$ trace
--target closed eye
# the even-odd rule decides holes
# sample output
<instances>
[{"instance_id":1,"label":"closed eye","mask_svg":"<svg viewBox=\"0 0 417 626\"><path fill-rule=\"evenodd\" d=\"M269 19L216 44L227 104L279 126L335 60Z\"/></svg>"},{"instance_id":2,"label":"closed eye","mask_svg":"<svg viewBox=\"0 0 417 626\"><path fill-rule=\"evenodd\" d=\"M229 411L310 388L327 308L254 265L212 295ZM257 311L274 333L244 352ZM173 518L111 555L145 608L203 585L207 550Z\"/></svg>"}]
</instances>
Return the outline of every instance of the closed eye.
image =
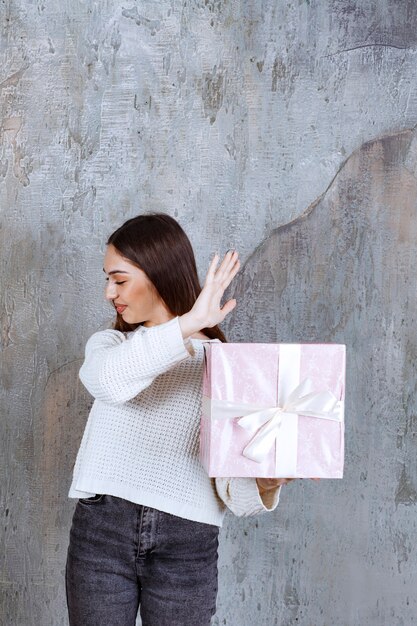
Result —
<instances>
[{"instance_id":1,"label":"closed eye","mask_svg":"<svg viewBox=\"0 0 417 626\"><path fill-rule=\"evenodd\" d=\"M122 284L123 284L127 281L115 281L115 284L119 285ZM104 279L107 281L110 279L108 277Z\"/></svg>"}]
</instances>

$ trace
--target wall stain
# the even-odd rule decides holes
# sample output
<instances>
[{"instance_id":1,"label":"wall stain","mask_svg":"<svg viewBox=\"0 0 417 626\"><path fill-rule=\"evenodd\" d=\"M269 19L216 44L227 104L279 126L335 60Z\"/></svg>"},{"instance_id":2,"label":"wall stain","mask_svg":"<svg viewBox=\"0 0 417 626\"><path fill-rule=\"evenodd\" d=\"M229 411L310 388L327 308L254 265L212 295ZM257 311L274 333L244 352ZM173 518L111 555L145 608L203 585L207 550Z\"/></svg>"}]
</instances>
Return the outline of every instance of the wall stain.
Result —
<instances>
[{"instance_id":1,"label":"wall stain","mask_svg":"<svg viewBox=\"0 0 417 626\"><path fill-rule=\"evenodd\" d=\"M397 557L397 561L398 573L402 573L402 565L408 562L410 554L412 550L412 543L409 537L403 532L396 531L395 536L393 542L393 546L395 550Z\"/></svg>"},{"instance_id":2,"label":"wall stain","mask_svg":"<svg viewBox=\"0 0 417 626\"><path fill-rule=\"evenodd\" d=\"M222 69L219 68L215 65L211 73L206 73L203 75L202 92L202 97L204 109L204 115L209 118L211 125L215 122L218 113L222 106L225 93L225 80Z\"/></svg>"},{"instance_id":3,"label":"wall stain","mask_svg":"<svg viewBox=\"0 0 417 626\"><path fill-rule=\"evenodd\" d=\"M274 61L272 68L272 76L271 91L276 92L278 88L284 93L292 94L294 90L294 86L295 81L299 75L299 69L295 63L286 63L280 55L276 55Z\"/></svg>"},{"instance_id":4,"label":"wall stain","mask_svg":"<svg viewBox=\"0 0 417 626\"><path fill-rule=\"evenodd\" d=\"M280 57L276 56L273 63L272 72L272 84L271 89L274 93L277 89L277 85L278 81L286 78L287 74L287 67L283 61Z\"/></svg>"},{"instance_id":5,"label":"wall stain","mask_svg":"<svg viewBox=\"0 0 417 626\"><path fill-rule=\"evenodd\" d=\"M417 492L416 488L412 482L410 477L407 472L404 465L399 479L395 496L395 503L397 508L400 503L407 506L416 504L417 500Z\"/></svg>"},{"instance_id":6,"label":"wall stain","mask_svg":"<svg viewBox=\"0 0 417 626\"><path fill-rule=\"evenodd\" d=\"M28 186L30 182L28 175L33 170L31 158L24 155L20 144L17 143L17 137L22 125L22 118L17 116L6 118L4 118L2 122L2 130L9 141L13 149L13 154L14 158L13 163L13 173L17 180L24 186Z\"/></svg>"},{"instance_id":7,"label":"wall stain","mask_svg":"<svg viewBox=\"0 0 417 626\"><path fill-rule=\"evenodd\" d=\"M160 30L161 26L161 21L156 19L150 19L143 16L139 14L137 7L130 9L122 9L122 15L127 18L133 20L138 27L142 25L147 28L152 36L156 34Z\"/></svg>"},{"instance_id":8,"label":"wall stain","mask_svg":"<svg viewBox=\"0 0 417 626\"><path fill-rule=\"evenodd\" d=\"M1 82L0 83L0 92L5 88L12 86L17 86L20 80L26 71L30 66L30 63L27 63L26 65L19 70L15 72L9 76Z\"/></svg>"}]
</instances>

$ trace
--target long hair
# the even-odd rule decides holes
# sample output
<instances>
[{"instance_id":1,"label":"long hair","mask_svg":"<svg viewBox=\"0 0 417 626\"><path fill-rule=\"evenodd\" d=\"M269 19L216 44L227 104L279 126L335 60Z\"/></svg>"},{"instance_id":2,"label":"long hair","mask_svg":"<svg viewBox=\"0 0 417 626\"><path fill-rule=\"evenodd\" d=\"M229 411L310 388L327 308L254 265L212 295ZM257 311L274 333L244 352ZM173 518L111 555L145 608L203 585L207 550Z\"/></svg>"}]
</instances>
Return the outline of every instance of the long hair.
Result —
<instances>
[{"instance_id":1,"label":"long hair","mask_svg":"<svg viewBox=\"0 0 417 626\"><path fill-rule=\"evenodd\" d=\"M125 222L109 236L106 245L112 244L120 254L134 264L146 274L158 294L174 316L180 316L190 311L202 289L199 282L194 253L189 239L179 223L168 214L162 213L149 212L130 219ZM118 312L112 328L124 332L135 330L141 323L131 324L124 321ZM227 342L226 338L218 325L200 330L211 339L218 338L223 342Z\"/></svg>"}]
</instances>

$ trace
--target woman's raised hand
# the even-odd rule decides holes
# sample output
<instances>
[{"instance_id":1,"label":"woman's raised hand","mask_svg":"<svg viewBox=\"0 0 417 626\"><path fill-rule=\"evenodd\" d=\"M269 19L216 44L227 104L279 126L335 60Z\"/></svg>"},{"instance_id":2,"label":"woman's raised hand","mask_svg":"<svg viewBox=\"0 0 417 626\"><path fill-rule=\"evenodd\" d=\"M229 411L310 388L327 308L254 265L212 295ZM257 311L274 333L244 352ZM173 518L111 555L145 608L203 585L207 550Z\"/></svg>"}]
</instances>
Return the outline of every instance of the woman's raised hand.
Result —
<instances>
[{"instance_id":1,"label":"woman's raised hand","mask_svg":"<svg viewBox=\"0 0 417 626\"><path fill-rule=\"evenodd\" d=\"M240 263L237 252L233 250L229 250L224 257L219 267L216 269L219 260L219 256L216 252L211 262L207 274L204 285L190 312L197 319L201 320L205 327L212 327L222 322L228 313L229 313L236 307L236 300L232 299L228 301L220 308L220 303L225 291L240 268Z\"/></svg>"}]
</instances>

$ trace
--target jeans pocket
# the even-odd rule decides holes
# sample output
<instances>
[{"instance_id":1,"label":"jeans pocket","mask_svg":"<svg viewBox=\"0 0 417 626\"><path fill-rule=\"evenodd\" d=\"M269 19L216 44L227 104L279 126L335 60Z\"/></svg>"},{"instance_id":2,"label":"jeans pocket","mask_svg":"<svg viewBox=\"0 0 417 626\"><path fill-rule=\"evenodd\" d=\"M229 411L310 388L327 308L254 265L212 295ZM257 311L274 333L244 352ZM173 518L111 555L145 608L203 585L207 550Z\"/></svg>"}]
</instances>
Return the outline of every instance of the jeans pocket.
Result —
<instances>
[{"instance_id":1,"label":"jeans pocket","mask_svg":"<svg viewBox=\"0 0 417 626\"><path fill-rule=\"evenodd\" d=\"M105 495L106 494L97 494L88 498L79 498L79 500L78 500L80 503L89 505L97 503L102 501Z\"/></svg>"}]
</instances>

